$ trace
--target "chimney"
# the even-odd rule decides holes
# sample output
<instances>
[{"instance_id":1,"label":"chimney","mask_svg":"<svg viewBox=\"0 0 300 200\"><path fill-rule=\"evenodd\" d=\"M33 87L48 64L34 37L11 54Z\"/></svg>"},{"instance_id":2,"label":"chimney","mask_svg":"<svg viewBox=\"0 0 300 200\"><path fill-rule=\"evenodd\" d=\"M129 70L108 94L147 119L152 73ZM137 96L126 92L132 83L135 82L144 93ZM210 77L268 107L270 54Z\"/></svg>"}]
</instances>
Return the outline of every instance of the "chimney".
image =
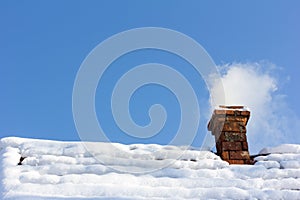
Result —
<instances>
[{"instance_id":1,"label":"chimney","mask_svg":"<svg viewBox=\"0 0 300 200\"><path fill-rule=\"evenodd\" d=\"M215 109L208 125L208 130L212 132L215 137L217 153L222 159L226 161L230 164L252 164L249 153L247 140L246 133L246 126L250 116L250 111L243 106L220 106L216 109Z\"/></svg>"}]
</instances>

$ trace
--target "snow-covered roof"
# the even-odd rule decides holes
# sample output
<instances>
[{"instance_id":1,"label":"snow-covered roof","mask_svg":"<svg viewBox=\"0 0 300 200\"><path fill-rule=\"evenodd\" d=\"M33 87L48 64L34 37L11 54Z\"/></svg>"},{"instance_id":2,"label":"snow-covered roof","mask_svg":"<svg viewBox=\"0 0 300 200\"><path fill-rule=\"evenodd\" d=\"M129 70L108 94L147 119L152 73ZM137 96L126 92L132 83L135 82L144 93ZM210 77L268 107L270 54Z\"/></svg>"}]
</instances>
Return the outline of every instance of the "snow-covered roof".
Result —
<instances>
[{"instance_id":1,"label":"snow-covered roof","mask_svg":"<svg viewBox=\"0 0 300 200\"><path fill-rule=\"evenodd\" d=\"M65 142L17 138L1 138L0 145L1 150L0 157L1 166L0 171L1 183L0 188L2 198L11 200L20 199L28 199L32 200L41 199L53 199L57 200L68 199L84 200L89 199L300 199L300 145L288 144L273 148L266 148L261 152L265 155L256 157L257 162L253 165L230 165L211 152L192 149L186 150L182 147L170 146L164 146L153 144L142 144L130 145L114 144L120 151L113 150L107 143L96 143L99 148L104 150L95 155L85 149L84 143L78 142ZM19 166L20 157L25 157Z\"/></svg>"}]
</instances>

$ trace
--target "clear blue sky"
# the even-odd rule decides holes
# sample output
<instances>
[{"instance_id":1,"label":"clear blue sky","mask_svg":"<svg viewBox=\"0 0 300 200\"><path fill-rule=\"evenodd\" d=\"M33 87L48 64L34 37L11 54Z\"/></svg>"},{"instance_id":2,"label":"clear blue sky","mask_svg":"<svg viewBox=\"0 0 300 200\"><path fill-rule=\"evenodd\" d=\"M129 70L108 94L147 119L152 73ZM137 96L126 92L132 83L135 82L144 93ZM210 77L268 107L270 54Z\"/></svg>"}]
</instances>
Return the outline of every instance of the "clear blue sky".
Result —
<instances>
[{"instance_id":1,"label":"clear blue sky","mask_svg":"<svg viewBox=\"0 0 300 200\"><path fill-rule=\"evenodd\" d=\"M299 95L300 75L300 28L299 24L300 14L300 2L279 0L233 1L166 1L83 1L67 0L31 1L11 1L0 1L0 137L9 136L14 136L63 140L79 140L73 120L72 111L72 90L76 74L82 62L91 50L102 41L115 34L129 29L148 26L163 27L179 31L193 38L203 46L218 65L234 62L252 62L267 60L283 68L285 74L290 76L290 80L282 92L287 95L287 102L300 116ZM164 129L165 134L145 141L133 139L122 135L114 125L109 110L105 110L108 104L97 103L97 111L106 115L98 116L107 131L117 135L111 135L113 141L127 143L136 142L165 143L171 136L166 133L172 132L178 128L179 114L176 99L162 87L149 86L149 90L155 90L158 95L147 96L147 90L136 93L132 103L133 117L140 124L147 124L148 118L144 116L148 108L142 104L149 105L156 102L169 102L165 105L172 118L167 121L168 128ZM118 60L119 65L125 65L127 70L133 65L143 62L165 62L176 67L184 65L183 61L163 52L149 50L145 52L138 52L123 59ZM107 82L104 90L99 86L97 94L98 102L106 102L108 97L105 92L112 87ZM108 80L113 79L114 74L121 74L122 71L115 62L115 68L104 77ZM200 89L198 94L204 108L208 95L204 88ZM202 138L201 134L196 138L195 147L201 143ZM206 131L205 122L202 122L200 133ZM193 71L187 72L193 80ZM200 80L199 85L204 83Z\"/></svg>"}]
</instances>

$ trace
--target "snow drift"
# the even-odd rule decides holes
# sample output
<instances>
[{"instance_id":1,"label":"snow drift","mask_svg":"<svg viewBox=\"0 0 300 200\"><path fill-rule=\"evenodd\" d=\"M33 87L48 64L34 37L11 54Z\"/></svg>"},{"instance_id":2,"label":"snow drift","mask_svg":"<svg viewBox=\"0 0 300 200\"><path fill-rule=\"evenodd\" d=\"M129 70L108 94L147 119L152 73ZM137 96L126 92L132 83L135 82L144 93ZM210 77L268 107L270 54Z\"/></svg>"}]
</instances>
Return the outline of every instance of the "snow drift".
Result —
<instances>
[{"instance_id":1,"label":"snow drift","mask_svg":"<svg viewBox=\"0 0 300 200\"><path fill-rule=\"evenodd\" d=\"M108 143L97 143L103 150L96 159L86 150L82 142L63 142L31 139L15 138L1 138L0 145L0 173L1 181L0 190L2 199L10 200L23 199L52 199L56 200L69 199L178 199L300 199L300 145L285 145L273 148L267 148L262 151L267 155L256 157L256 165L230 165L211 152L190 149L183 152L182 147L170 146L164 146L153 144L142 144L128 145L116 144L121 151L108 150ZM124 171L131 171L148 168L152 170L146 173L127 173ZM166 167L153 170L153 166L158 166L162 162L169 162ZM21 165L18 165L21 157L25 157Z\"/></svg>"}]
</instances>

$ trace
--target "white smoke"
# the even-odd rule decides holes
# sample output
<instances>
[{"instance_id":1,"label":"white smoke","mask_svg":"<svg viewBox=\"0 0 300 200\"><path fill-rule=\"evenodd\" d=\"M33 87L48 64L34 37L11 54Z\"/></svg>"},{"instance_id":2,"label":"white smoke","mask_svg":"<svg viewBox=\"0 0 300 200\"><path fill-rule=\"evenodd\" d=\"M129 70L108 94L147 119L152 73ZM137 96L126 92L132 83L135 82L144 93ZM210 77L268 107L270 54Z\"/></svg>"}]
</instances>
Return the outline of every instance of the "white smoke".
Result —
<instances>
[{"instance_id":1,"label":"white smoke","mask_svg":"<svg viewBox=\"0 0 300 200\"><path fill-rule=\"evenodd\" d=\"M286 101L287 96L280 93L281 84L276 77L275 79L274 71L278 70L277 67L268 63L247 63L243 64L239 63L232 63L220 67L222 78L222 82L225 93L225 101L226 105L245 105L251 110L251 116L247 128L248 141L251 154L252 153L256 153L264 147L269 146L273 146L284 143L300 143L300 137L297 133L300 129L300 119L287 104ZM213 109L218 103L218 94L222 86L220 82L212 81L212 89L211 94L215 101L212 105Z\"/></svg>"}]
</instances>

